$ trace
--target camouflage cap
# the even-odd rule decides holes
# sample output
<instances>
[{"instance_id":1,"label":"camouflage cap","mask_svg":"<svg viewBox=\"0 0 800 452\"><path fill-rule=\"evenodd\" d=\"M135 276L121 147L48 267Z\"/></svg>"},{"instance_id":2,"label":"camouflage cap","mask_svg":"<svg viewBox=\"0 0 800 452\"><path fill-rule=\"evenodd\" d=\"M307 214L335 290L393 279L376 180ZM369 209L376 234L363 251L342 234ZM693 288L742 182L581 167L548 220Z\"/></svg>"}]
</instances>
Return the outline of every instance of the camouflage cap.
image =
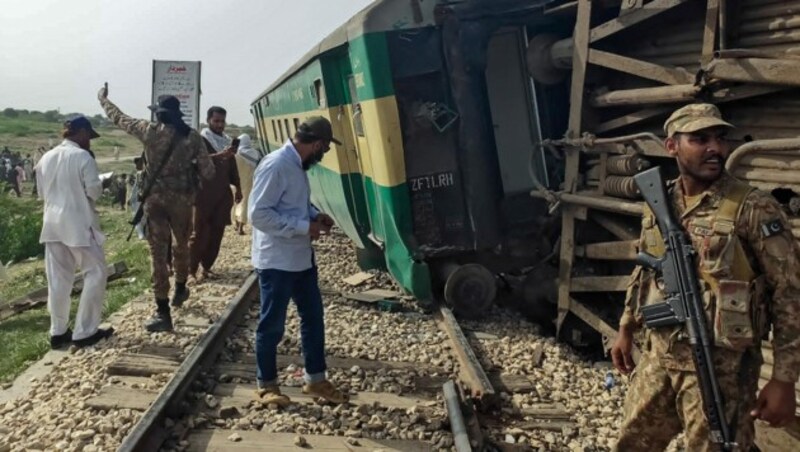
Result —
<instances>
[{"instance_id":1,"label":"camouflage cap","mask_svg":"<svg viewBox=\"0 0 800 452\"><path fill-rule=\"evenodd\" d=\"M721 126L726 127L733 128L733 125L723 120L720 111L715 105L704 103L687 105L675 111L666 121L664 125L664 130L668 138L671 137L676 133L687 133L694 132L711 127Z\"/></svg>"}]
</instances>

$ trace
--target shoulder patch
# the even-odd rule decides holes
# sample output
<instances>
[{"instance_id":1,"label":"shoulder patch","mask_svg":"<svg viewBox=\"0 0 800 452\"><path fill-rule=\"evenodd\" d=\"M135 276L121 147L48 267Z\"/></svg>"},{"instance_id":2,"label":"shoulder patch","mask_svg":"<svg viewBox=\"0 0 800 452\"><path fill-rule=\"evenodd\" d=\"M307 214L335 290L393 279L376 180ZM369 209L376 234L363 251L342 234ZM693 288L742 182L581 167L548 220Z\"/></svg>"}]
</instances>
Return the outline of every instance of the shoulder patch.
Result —
<instances>
[{"instance_id":1,"label":"shoulder patch","mask_svg":"<svg viewBox=\"0 0 800 452\"><path fill-rule=\"evenodd\" d=\"M779 219L776 219L762 223L761 228L763 238L768 238L781 233L784 232L785 229L781 220Z\"/></svg>"}]
</instances>

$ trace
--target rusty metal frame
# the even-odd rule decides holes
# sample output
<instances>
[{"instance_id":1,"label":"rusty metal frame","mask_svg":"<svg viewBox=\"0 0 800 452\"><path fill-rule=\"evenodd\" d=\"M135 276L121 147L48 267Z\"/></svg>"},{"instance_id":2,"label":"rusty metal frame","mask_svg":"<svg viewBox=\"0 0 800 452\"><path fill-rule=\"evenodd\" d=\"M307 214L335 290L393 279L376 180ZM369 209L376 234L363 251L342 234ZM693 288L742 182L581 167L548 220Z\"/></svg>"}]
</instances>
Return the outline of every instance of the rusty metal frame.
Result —
<instances>
[{"instance_id":1,"label":"rusty metal frame","mask_svg":"<svg viewBox=\"0 0 800 452\"><path fill-rule=\"evenodd\" d=\"M696 94L687 76L678 69L666 67L606 52L590 49L589 45L687 2L689 0L656 0L620 15L616 18L591 28L592 0L578 0L575 26L572 40L572 79L571 83L569 123L566 140L575 140L582 135L582 127L587 67L589 63L660 82L669 85L659 89L671 93L676 89ZM566 204L562 209L562 223L559 270L558 313L556 324L558 337L567 314L571 311L595 328L601 320L573 300L571 296L572 284L572 272L575 256L575 236L576 214L566 197L576 196L581 147L567 144L564 148L566 154L564 192L560 197ZM654 114L651 108L642 115L618 119L604 125L610 130L628 122L637 122ZM641 211L638 203L626 203L625 214L635 214ZM614 336L616 332L603 322L603 335ZM555 44L563 50L569 46L568 39ZM605 199L597 198L592 204L599 207Z\"/></svg>"},{"instance_id":2,"label":"rusty metal frame","mask_svg":"<svg viewBox=\"0 0 800 452\"><path fill-rule=\"evenodd\" d=\"M585 79L588 62L588 55L590 34L592 5L591 0L579 0L574 34L573 35L572 80L571 84L569 126L567 133L567 138L579 138L582 128L584 91ZM574 255L575 214L567 205L562 211L562 225L560 255L559 275L557 331L556 336L560 336L561 327L570 309L571 300L570 293L571 277ZM566 147L565 190L572 193L577 189L577 185L580 157L580 147Z\"/></svg>"},{"instance_id":3,"label":"rusty metal frame","mask_svg":"<svg viewBox=\"0 0 800 452\"><path fill-rule=\"evenodd\" d=\"M672 67L660 65L604 51L593 49L589 49L589 63L595 65L670 85L678 85L692 83L694 82L694 76L687 71Z\"/></svg>"}]
</instances>

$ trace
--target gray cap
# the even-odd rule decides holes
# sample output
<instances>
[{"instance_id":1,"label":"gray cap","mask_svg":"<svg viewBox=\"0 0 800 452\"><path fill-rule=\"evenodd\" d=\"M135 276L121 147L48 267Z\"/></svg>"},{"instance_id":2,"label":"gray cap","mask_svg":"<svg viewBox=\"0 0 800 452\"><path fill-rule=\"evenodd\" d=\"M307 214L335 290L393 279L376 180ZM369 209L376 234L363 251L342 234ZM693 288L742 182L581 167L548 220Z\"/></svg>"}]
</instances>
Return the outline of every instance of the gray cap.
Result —
<instances>
[{"instance_id":1,"label":"gray cap","mask_svg":"<svg viewBox=\"0 0 800 452\"><path fill-rule=\"evenodd\" d=\"M315 116L313 117L309 117L298 126L298 132L309 137L332 142L338 145L342 145L342 142L333 137L332 128L330 121L322 116Z\"/></svg>"}]
</instances>

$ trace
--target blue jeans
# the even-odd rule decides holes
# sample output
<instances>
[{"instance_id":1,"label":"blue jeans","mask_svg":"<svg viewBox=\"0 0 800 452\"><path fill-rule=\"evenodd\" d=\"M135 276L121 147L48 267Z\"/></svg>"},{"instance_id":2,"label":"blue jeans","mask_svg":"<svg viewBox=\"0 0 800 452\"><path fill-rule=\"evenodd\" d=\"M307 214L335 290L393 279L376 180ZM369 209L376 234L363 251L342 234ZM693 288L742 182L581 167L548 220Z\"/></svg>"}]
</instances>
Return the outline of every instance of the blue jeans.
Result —
<instances>
[{"instance_id":1,"label":"blue jeans","mask_svg":"<svg viewBox=\"0 0 800 452\"><path fill-rule=\"evenodd\" d=\"M255 269L259 277L261 307L260 318L256 332L256 344L255 348L257 368L257 376L259 387L277 384L278 379L277 368L277 348L284 334L287 309L290 298L294 300L300 317L300 324L302 351L305 362L305 379L308 384L323 381L326 377L324 318L322 300L318 284L317 268L315 266L310 269L299 272L292 272L268 269Z\"/></svg>"}]
</instances>

